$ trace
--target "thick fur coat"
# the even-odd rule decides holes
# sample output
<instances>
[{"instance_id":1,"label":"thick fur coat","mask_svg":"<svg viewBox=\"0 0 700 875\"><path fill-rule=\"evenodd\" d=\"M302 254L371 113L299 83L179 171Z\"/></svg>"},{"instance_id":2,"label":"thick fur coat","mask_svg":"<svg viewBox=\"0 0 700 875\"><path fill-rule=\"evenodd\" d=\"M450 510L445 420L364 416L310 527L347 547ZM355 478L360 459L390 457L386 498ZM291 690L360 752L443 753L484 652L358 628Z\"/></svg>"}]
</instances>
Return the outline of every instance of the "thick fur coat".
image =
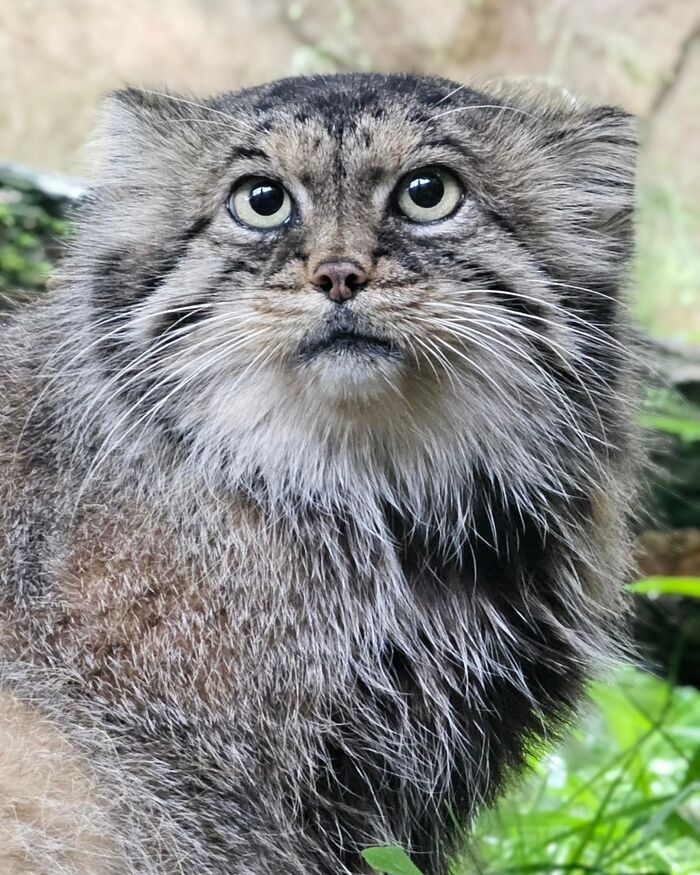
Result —
<instances>
[{"instance_id":1,"label":"thick fur coat","mask_svg":"<svg viewBox=\"0 0 700 875\"><path fill-rule=\"evenodd\" d=\"M338 875L365 871L358 850L377 843L401 843L429 875L444 874L457 829L492 798L534 743L552 736L573 711L587 678L609 660L621 638L621 587L628 555L626 521L636 452L630 412L631 370L623 291L631 248L635 146L634 126L623 112L525 93L482 93L431 77L354 75L286 80L204 101L128 89L109 99L95 138L96 180L78 214L78 232L50 295L9 318L0 335L0 859L3 875L245 875ZM441 167L462 193L456 210L439 221L409 222L396 201L407 173ZM229 208L232 186L249 177L271 179L288 193L291 212L285 224L265 232L238 221ZM310 280L319 263L337 260L354 264L366 279L349 300L333 301Z\"/></svg>"}]
</instances>

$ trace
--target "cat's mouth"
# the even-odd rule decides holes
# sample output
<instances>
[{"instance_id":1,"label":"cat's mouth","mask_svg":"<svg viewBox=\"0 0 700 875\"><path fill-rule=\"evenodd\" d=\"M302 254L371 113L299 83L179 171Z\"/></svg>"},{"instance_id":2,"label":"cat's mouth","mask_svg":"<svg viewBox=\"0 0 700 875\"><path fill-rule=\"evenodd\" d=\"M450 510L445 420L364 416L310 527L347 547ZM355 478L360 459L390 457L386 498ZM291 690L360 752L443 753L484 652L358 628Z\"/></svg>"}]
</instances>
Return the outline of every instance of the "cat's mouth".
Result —
<instances>
[{"instance_id":1,"label":"cat's mouth","mask_svg":"<svg viewBox=\"0 0 700 875\"><path fill-rule=\"evenodd\" d=\"M299 352L301 359L308 361L322 354L347 355L388 358L398 356L398 351L390 339L360 325L355 314L344 308L338 308L328 319L322 329L308 337L300 345Z\"/></svg>"}]
</instances>

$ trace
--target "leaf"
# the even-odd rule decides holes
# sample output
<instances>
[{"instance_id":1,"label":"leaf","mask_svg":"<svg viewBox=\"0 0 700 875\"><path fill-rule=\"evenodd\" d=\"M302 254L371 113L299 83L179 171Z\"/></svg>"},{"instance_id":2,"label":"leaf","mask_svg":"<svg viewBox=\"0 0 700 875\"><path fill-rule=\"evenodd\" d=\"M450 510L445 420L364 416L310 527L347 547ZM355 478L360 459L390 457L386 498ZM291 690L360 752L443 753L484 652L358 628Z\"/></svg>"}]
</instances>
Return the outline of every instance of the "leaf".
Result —
<instances>
[{"instance_id":1,"label":"leaf","mask_svg":"<svg viewBox=\"0 0 700 875\"><path fill-rule=\"evenodd\" d=\"M650 595L671 594L700 598L700 578L694 577L674 577L652 576L628 585L627 590L634 593Z\"/></svg>"},{"instance_id":2,"label":"leaf","mask_svg":"<svg viewBox=\"0 0 700 875\"><path fill-rule=\"evenodd\" d=\"M396 846L369 847L362 851L362 856L375 872L385 873L385 875L422 875L421 871L417 868L405 851L401 848Z\"/></svg>"},{"instance_id":3,"label":"leaf","mask_svg":"<svg viewBox=\"0 0 700 875\"><path fill-rule=\"evenodd\" d=\"M660 415L647 415L640 416L641 424L648 428L677 436L683 443L692 443L700 440L700 420Z\"/></svg>"}]
</instances>

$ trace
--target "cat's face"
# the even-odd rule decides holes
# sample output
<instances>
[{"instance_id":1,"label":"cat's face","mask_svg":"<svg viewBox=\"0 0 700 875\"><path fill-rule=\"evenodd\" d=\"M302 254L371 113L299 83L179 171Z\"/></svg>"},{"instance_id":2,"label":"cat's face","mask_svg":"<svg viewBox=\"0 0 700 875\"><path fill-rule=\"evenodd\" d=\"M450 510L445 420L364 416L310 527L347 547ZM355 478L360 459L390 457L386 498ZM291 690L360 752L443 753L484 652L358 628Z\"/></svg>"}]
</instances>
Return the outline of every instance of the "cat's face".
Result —
<instances>
[{"instance_id":1,"label":"cat's face","mask_svg":"<svg viewBox=\"0 0 700 875\"><path fill-rule=\"evenodd\" d=\"M107 111L102 175L83 224L82 249L91 267L93 312L112 333L102 350L109 378L144 420L188 433L233 434L260 428L265 440L285 440L290 431L404 433L412 429L460 432L475 444L489 432L517 431L526 415L567 422L602 393L602 379L614 379L617 294L629 247L634 142L627 117L620 112L489 97L444 81L418 77L350 75L285 81L204 101L131 91L116 95Z\"/></svg>"}]
</instances>

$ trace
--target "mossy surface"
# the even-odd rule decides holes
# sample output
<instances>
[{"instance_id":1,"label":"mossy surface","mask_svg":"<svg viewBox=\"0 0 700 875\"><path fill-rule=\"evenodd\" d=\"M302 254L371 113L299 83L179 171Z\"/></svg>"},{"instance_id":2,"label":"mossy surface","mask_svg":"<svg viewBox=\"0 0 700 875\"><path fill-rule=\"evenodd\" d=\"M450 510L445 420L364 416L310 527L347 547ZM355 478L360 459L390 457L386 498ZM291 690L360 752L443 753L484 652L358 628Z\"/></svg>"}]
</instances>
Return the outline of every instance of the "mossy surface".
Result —
<instances>
[{"instance_id":1,"label":"mossy surface","mask_svg":"<svg viewBox=\"0 0 700 875\"><path fill-rule=\"evenodd\" d=\"M0 308L10 307L16 300L39 292L45 287L53 263L59 256L69 234L70 224L67 218L72 202L68 193L52 190L41 184L42 177L13 168L0 166Z\"/></svg>"}]
</instances>

